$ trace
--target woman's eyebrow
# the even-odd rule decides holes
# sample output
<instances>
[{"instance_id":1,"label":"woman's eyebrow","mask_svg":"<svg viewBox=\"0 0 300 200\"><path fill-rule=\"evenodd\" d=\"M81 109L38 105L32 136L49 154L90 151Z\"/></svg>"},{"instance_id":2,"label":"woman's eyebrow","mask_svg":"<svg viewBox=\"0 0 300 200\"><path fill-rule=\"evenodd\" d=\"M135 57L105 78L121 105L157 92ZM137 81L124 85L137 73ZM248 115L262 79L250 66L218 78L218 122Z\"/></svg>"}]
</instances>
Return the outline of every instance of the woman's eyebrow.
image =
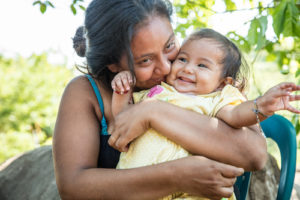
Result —
<instances>
[{"instance_id":1,"label":"woman's eyebrow","mask_svg":"<svg viewBox=\"0 0 300 200\"><path fill-rule=\"evenodd\" d=\"M141 56L134 58L134 60L138 60L144 57L152 56L154 54L150 53L146 53L148 54L142 54ZM175 36L174 31L170 36L165 44L166 46L170 41L174 36Z\"/></svg>"}]
</instances>

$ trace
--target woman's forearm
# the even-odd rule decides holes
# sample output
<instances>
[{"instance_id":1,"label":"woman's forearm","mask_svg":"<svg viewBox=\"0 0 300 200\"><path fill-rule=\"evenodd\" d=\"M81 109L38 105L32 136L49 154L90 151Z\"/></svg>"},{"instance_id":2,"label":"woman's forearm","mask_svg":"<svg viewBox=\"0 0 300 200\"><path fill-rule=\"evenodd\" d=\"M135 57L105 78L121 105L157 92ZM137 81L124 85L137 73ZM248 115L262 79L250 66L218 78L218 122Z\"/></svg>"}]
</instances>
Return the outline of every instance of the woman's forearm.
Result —
<instances>
[{"instance_id":1,"label":"woman's forearm","mask_svg":"<svg viewBox=\"0 0 300 200\"><path fill-rule=\"evenodd\" d=\"M264 137L260 134L258 129L255 126L246 128L236 129L232 128L220 120L196 113L165 102L157 101L151 101L150 103L145 102L151 111L151 115L148 116L150 126L173 141L179 144L193 154L199 154L218 161L240 167L242 167L247 170L257 170L263 167L267 159L266 144Z\"/></svg>"},{"instance_id":2,"label":"woman's forearm","mask_svg":"<svg viewBox=\"0 0 300 200\"><path fill-rule=\"evenodd\" d=\"M60 182L59 189L62 199L127 199L131 200L138 199L157 199L177 191L173 179L171 178L175 173L172 172L172 168L165 164L161 165L132 169L121 170L111 169L96 169L98 168L84 169L80 170L71 180L65 180Z\"/></svg>"}]
</instances>

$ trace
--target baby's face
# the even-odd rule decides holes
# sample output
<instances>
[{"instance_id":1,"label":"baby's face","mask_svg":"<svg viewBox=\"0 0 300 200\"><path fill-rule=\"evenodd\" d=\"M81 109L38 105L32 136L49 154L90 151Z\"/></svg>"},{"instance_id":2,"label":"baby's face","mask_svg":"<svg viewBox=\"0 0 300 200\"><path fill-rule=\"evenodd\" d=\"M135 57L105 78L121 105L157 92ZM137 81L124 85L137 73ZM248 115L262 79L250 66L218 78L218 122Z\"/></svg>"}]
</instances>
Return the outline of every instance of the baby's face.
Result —
<instances>
[{"instance_id":1,"label":"baby's face","mask_svg":"<svg viewBox=\"0 0 300 200\"><path fill-rule=\"evenodd\" d=\"M223 51L219 48L217 43L212 40L208 39L199 39L197 40L190 40L183 44L178 55L176 59L172 65L171 71L167 78L167 83L171 85L178 91L183 93L196 94L207 94L216 91L221 86L224 81L222 77L222 71L223 67L221 63L223 56Z\"/></svg>"}]
</instances>

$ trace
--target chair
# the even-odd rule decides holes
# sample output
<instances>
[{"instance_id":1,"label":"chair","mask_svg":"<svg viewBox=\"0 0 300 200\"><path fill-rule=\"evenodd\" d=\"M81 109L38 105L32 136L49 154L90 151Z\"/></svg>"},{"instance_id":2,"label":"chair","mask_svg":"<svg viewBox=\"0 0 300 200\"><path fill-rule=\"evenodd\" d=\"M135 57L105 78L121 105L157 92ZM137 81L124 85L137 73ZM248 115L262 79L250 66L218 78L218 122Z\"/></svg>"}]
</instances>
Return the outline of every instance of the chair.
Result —
<instances>
[{"instance_id":1,"label":"chair","mask_svg":"<svg viewBox=\"0 0 300 200\"><path fill-rule=\"evenodd\" d=\"M297 147L296 140L296 132L293 126L290 121L283 117L275 114L266 120L261 122L261 126L267 138L273 139L277 144L280 150L281 160L281 168L279 185L277 195L277 200L289 200L292 192L294 181L296 166L296 151ZM236 185L239 189L240 193L240 199L245 200L247 196L248 189L251 175L251 172L245 172L243 175L237 178Z\"/></svg>"}]
</instances>

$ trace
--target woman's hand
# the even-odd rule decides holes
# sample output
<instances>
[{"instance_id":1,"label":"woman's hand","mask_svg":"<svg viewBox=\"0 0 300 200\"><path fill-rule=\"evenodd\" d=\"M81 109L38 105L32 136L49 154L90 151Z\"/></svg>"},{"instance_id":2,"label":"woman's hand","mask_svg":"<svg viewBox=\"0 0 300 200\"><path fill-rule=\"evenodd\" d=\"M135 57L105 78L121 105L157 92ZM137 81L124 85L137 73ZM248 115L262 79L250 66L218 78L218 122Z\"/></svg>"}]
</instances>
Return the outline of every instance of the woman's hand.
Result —
<instances>
[{"instance_id":1,"label":"woman's hand","mask_svg":"<svg viewBox=\"0 0 300 200\"><path fill-rule=\"evenodd\" d=\"M214 161L201 156L190 156L185 158L173 161L177 163L175 168L177 173L176 177L174 177L174 181L177 181L178 191L183 191L196 196L205 197L211 199L220 199L223 197L230 197L233 192L233 186L236 180L236 177L242 175L244 171L242 168L238 168L233 166Z\"/></svg>"},{"instance_id":2,"label":"woman's hand","mask_svg":"<svg viewBox=\"0 0 300 200\"><path fill-rule=\"evenodd\" d=\"M122 152L127 151L129 146L129 143L142 134L149 128L149 121L148 117L149 113L150 105L144 106L147 102L143 102L130 106L125 110L118 114L115 118L114 122L110 123L109 126L108 131L111 135L109 141L108 140L109 145L118 150Z\"/></svg>"}]
</instances>

